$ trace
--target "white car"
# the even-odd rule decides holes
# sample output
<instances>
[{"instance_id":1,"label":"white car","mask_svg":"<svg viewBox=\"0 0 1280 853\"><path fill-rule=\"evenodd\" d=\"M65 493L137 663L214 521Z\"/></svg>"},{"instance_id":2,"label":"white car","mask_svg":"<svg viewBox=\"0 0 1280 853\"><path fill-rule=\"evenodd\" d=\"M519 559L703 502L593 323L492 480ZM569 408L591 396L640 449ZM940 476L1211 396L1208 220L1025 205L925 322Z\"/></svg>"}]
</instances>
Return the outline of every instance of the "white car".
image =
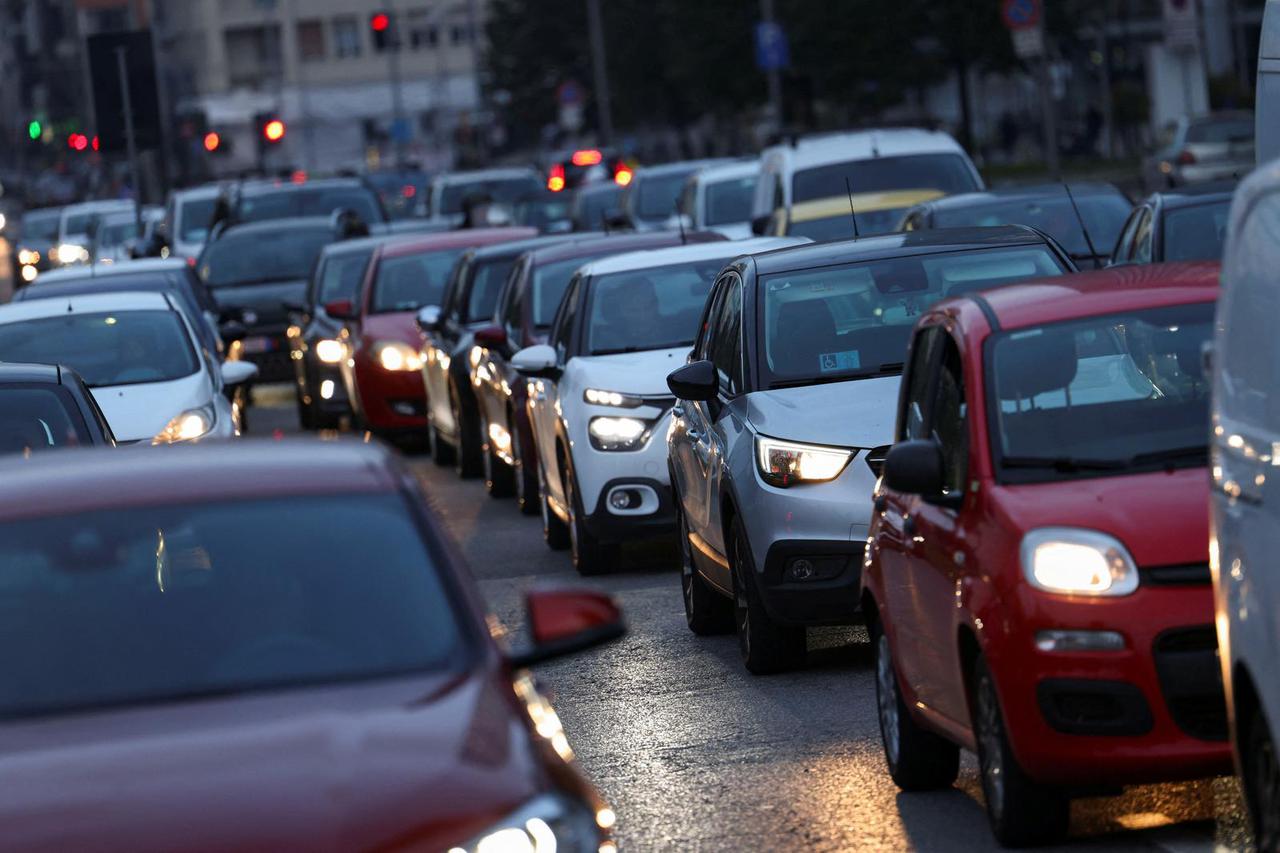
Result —
<instances>
[{"instance_id":1,"label":"white car","mask_svg":"<svg viewBox=\"0 0 1280 853\"><path fill-rule=\"evenodd\" d=\"M447 173L436 177L431 181L426 194L424 215L432 222L450 227L463 225L465 217L465 205L469 199L485 199L487 204L508 212L514 209L515 203L528 196L536 195L543 191L543 181L534 169L519 167L507 167L482 170ZM477 225L501 225L510 224L509 220L473 223Z\"/></svg>"},{"instance_id":2,"label":"white car","mask_svg":"<svg viewBox=\"0 0 1280 853\"><path fill-rule=\"evenodd\" d=\"M1237 191L1230 218L1212 356L1213 378L1211 460L1212 477L1210 567L1214 585L1218 644L1236 759L1252 817L1258 850L1280 850L1280 662L1280 576L1275 569L1280 549L1280 399L1280 347L1274 329L1274 319L1280 312L1280 291L1276 289L1275 271L1280 264L1280 245L1274 237L1280 217L1280 164L1279 160L1256 171Z\"/></svg>"},{"instance_id":3,"label":"white car","mask_svg":"<svg viewBox=\"0 0 1280 853\"><path fill-rule=\"evenodd\" d=\"M760 161L754 159L709 167L693 174L687 179L679 201L679 214L685 217L685 228L718 232L735 241L752 237L751 217L754 194L760 172Z\"/></svg>"},{"instance_id":4,"label":"white car","mask_svg":"<svg viewBox=\"0 0 1280 853\"><path fill-rule=\"evenodd\" d=\"M576 271L557 312L547 344L529 347L515 354L511 364L531 382L528 409L538 461L540 494L546 541L554 550L571 546L574 566L584 575L606 571L617 543L674 534L676 517L670 494L665 438L675 401L666 385L666 375L685 362L712 284L726 263L742 255L795 245L804 241L771 238L737 242L715 242L620 255L589 263Z\"/></svg>"},{"instance_id":5,"label":"white car","mask_svg":"<svg viewBox=\"0 0 1280 853\"><path fill-rule=\"evenodd\" d=\"M795 204L834 197L900 190L936 190L948 195L984 189L980 174L964 150L952 137L944 133L915 129L892 128L820 135L770 147L761 154L761 175L756 187L752 215L753 228L761 234L777 209L789 210Z\"/></svg>"},{"instance_id":6,"label":"white car","mask_svg":"<svg viewBox=\"0 0 1280 853\"><path fill-rule=\"evenodd\" d=\"M138 231L139 220L133 209L107 213L101 216L92 240L91 256L94 264L111 264L130 261L132 259L130 249L142 238L145 231L163 218L164 212L163 208L156 206L144 206L141 212L141 221L143 232Z\"/></svg>"},{"instance_id":7,"label":"white car","mask_svg":"<svg viewBox=\"0 0 1280 853\"><path fill-rule=\"evenodd\" d=\"M135 202L124 200L99 200L70 205L62 209L57 242L49 254L54 263L64 266L90 262L93 234L101 217L107 214L133 211Z\"/></svg>"},{"instance_id":8,"label":"white car","mask_svg":"<svg viewBox=\"0 0 1280 853\"><path fill-rule=\"evenodd\" d=\"M121 444L144 442L159 444L232 437L239 434L239 415L223 393L225 388L243 383L255 377L257 368L244 360L219 364L216 354L201 346L189 320L166 293L124 292L32 300L0 307L0 362L64 364L80 373Z\"/></svg>"},{"instance_id":9,"label":"white car","mask_svg":"<svg viewBox=\"0 0 1280 853\"><path fill-rule=\"evenodd\" d=\"M170 255L185 258L195 258L199 256L208 238L218 199L223 191L219 185L212 184L190 189L172 192L166 205L164 220L164 235L168 242Z\"/></svg>"}]
</instances>

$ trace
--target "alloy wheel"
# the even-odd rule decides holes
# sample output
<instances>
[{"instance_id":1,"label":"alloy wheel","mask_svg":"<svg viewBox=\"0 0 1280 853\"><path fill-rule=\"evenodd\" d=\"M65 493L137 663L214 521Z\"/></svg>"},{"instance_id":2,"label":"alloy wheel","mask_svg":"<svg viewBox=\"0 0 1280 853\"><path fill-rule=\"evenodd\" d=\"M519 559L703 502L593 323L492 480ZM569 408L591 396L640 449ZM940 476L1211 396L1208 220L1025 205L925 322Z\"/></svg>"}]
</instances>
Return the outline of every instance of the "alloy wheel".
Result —
<instances>
[{"instance_id":1,"label":"alloy wheel","mask_svg":"<svg viewBox=\"0 0 1280 853\"><path fill-rule=\"evenodd\" d=\"M1002 731L1003 724L993 682L989 675L984 673L980 678L977 687L977 737L980 747L980 766L989 811L998 821L1001 817L1004 804L1004 777Z\"/></svg>"},{"instance_id":2,"label":"alloy wheel","mask_svg":"<svg viewBox=\"0 0 1280 853\"><path fill-rule=\"evenodd\" d=\"M687 614L692 615L694 611L694 601L693 597L694 585L694 575L691 548L689 541L688 526L682 511L679 515L679 526L681 565L681 575L682 591Z\"/></svg>"},{"instance_id":3,"label":"alloy wheel","mask_svg":"<svg viewBox=\"0 0 1280 853\"><path fill-rule=\"evenodd\" d=\"M881 631L878 638L876 653L877 681L877 702L880 724L885 748L890 765L894 766L898 765L900 745L900 721L899 717L897 685L887 636Z\"/></svg>"},{"instance_id":4,"label":"alloy wheel","mask_svg":"<svg viewBox=\"0 0 1280 853\"><path fill-rule=\"evenodd\" d=\"M735 541L732 575L734 598L735 624L742 656L744 660L750 659L751 648L750 633L750 611L743 573L739 566L741 557L739 544Z\"/></svg>"},{"instance_id":5,"label":"alloy wheel","mask_svg":"<svg viewBox=\"0 0 1280 853\"><path fill-rule=\"evenodd\" d=\"M1250 726L1248 757L1246 761L1246 782L1256 837L1255 841L1258 851L1272 851L1280 849L1280 761L1277 757L1275 745L1269 735L1265 718L1260 711L1256 711Z\"/></svg>"}]
</instances>

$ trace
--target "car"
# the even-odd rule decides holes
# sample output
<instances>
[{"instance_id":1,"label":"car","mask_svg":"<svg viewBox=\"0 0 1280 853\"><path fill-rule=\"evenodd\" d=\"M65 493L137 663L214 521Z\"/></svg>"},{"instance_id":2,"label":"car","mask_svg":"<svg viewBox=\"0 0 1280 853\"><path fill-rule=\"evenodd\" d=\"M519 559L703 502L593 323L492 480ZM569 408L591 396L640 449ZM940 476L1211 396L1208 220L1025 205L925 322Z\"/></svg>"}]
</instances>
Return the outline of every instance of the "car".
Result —
<instances>
[{"instance_id":1,"label":"car","mask_svg":"<svg viewBox=\"0 0 1280 853\"><path fill-rule=\"evenodd\" d=\"M332 242L368 235L338 213L325 217L306 217L217 226L194 264L201 281L210 289L223 314L238 321L244 327L240 350L246 360L258 365L262 382L295 381L288 331L290 325L287 306L300 304L304 300L310 276L322 249Z\"/></svg>"},{"instance_id":2,"label":"car","mask_svg":"<svg viewBox=\"0 0 1280 853\"><path fill-rule=\"evenodd\" d=\"M799 203L838 196L900 190L933 190L946 194L983 190L982 178L963 148L946 133L906 128L885 128L798 138L766 149L761 156L761 174L753 203L753 228L761 234L779 208L788 209Z\"/></svg>"},{"instance_id":3,"label":"car","mask_svg":"<svg viewBox=\"0 0 1280 853\"><path fill-rule=\"evenodd\" d=\"M520 167L507 167L481 170L447 173L433 177L427 194L425 216L453 227L463 225L467 219L467 205L483 199L485 203L513 206L520 198L538 193L544 185L537 172L532 169ZM472 225L484 225L473 221Z\"/></svg>"},{"instance_id":4,"label":"car","mask_svg":"<svg viewBox=\"0 0 1280 853\"><path fill-rule=\"evenodd\" d=\"M816 242L824 242L887 233L896 230L903 213L913 205L942 197L942 192L935 190L898 190L894 191L839 195L798 203L789 208L776 208L765 227L764 233L777 236L805 237Z\"/></svg>"},{"instance_id":5,"label":"car","mask_svg":"<svg viewBox=\"0 0 1280 853\"><path fill-rule=\"evenodd\" d=\"M12 247L15 261L13 280L14 289L18 290L36 280L39 275L52 268L53 262L50 254L57 248L58 230L61 219L61 207L35 209L24 212L19 222L17 239Z\"/></svg>"},{"instance_id":6,"label":"car","mask_svg":"<svg viewBox=\"0 0 1280 853\"><path fill-rule=\"evenodd\" d=\"M719 233L691 231L682 235L677 232L651 232L604 235L576 234L583 239L555 244L525 252L517 261L502 293L489 330L480 336L489 343L476 345L477 355L467 374L479 411L482 463L487 491L495 499L514 495L521 512L532 516L541 512L533 438L527 408L529 382L520 377L511 364L511 357L523 348L546 342L552 321L575 270L587 262L617 254L724 240Z\"/></svg>"},{"instance_id":7,"label":"car","mask_svg":"<svg viewBox=\"0 0 1280 853\"><path fill-rule=\"evenodd\" d=\"M709 167L694 173L687 178L678 200L679 214L685 217L684 227L701 230L715 230L731 239L745 239L751 237L751 211L756 184L760 173L759 160L750 160Z\"/></svg>"},{"instance_id":8,"label":"car","mask_svg":"<svg viewBox=\"0 0 1280 853\"><path fill-rule=\"evenodd\" d=\"M427 396L422 379L422 341L416 315L425 307L439 305L458 259L469 249L493 243L522 239L537 235L532 229L503 228L499 229L469 229L413 236L375 247L355 300L336 300L324 305L325 314L344 325L338 336L346 356L339 364L344 388L358 425L386 439L419 443L427 437Z\"/></svg>"},{"instance_id":9,"label":"car","mask_svg":"<svg viewBox=\"0 0 1280 853\"><path fill-rule=\"evenodd\" d=\"M389 219L376 192L364 181L354 178L328 178L297 182L263 181L246 182L237 187L229 203L230 221L237 223L252 223L274 220L332 216L340 212L349 212L367 227L385 226Z\"/></svg>"},{"instance_id":10,"label":"car","mask_svg":"<svg viewBox=\"0 0 1280 853\"><path fill-rule=\"evenodd\" d=\"M1180 117L1162 130L1159 148L1143 161L1143 176L1147 189L1154 192L1198 183L1240 179L1252 171L1255 165L1255 115L1248 111L1229 111L1194 117Z\"/></svg>"},{"instance_id":11,"label":"car","mask_svg":"<svg viewBox=\"0 0 1280 853\"><path fill-rule=\"evenodd\" d=\"M619 211L608 224L610 230L629 229L639 231L665 230L677 226L678 202L686 181L689 177L702 169L727 163L723 158L682 161L638 168L623 189Z\"/></svg>"},{"instance_id":12,"label":"car","mask_svg":"<svg viewBox=\"0 0 1280 853\"><path fill-rule=\"evenodd\" d=\"M558 192L544 191L523 196L514 202L513 213L513 223L520 226L533 227L545 234L555 234L573 231L572 211L574 194L570 192Z\"/></svg>"},{"instance_id":13,"label":"car","mask_svg":"<svg viewBox=\"0 0 1280 853\"><path fill-rule=\"evenodd\" d=\"M689 362L670 373L667 386L679 401L666 440L677 523L687 626L699 636L736 630L742 662L753 675L783 671L803 664L809 626L855 624L859 619L859 580L865 540L873 511L871 495L881 460L892 440L892 421L912 323L934 302L955 293L1076 271L1070 260L1051 239L1029 228L1009 226L892 234L767 252L742 259L724 269L709 300Z\"/></svg>"},{"instance_id":14,"label":"car","mask_svg":"<svg viewBox=\"0 0 1280 853\"><path fill-rule=\"evenodd\" d=\"M1277 347L1272 328L1274 312L1280 309L1275 287L1276 240L1274 227L1280 206L1280 172L1274 164L1262 167L1242 184L1231 209L1228 244L1223 263L1215 336L1210 354L1212 370L1210 530L1209 557L1215 591L1215 622L1230 723L1230 736L1258 851L1280 849L1280 752L1280 667L1276 666L1280 642L1280 583L1276 576L1278 483L1273 471L1279 458Z\"/></svg>"},{"instance_id":15,"label":"car","mask_svg":"<svg viewBox=\"0 0 1280 853\"><path fill-rule=\"evenodd\" d=\"M84 381L72 369L50 364L7 364L0 364L0 456L18 455L27 456L45 450L76 447L115 447L115 439L110 427Z\"/></svg>"},{"instance_id":16,"label":"car","mask_svg":"<svg viewBox=\"0 0 1280 853\"><path fill-rule=\"evenodd\" d=\"M616 182L599 182L583 186L573 194L571 214L574 231L592 232L608 228L610 222L616 220L621 213L621 208L624 186Z\"/></svg>"},{"instance_id":17,"label":"car","mask_svg":"<svg viewBox=\"0 0 1280 853\"><path fill-rule=\"evenodd\" d=\"M1231 203L1235 187L1234 182L1223 184L1209 184L1155 193L1135 207L1121 229L1110 258L1112 264L1207 260L1218 260L1222 258Z\"/></svg>"},{"instance_id":18,"label":"car","mask_svg":"<svg viewBox=\"0 0 1280 853\"><path fill-rule=\"evenodd\" d=\"M203 249L213 227L219 199L224 191L217 183L171 192L166 205L162 237L166 240L170 254L182 258L197 258Z\"/></svg>"},{"instance_id":19,"label":"car","mask_svg":"<svg viewBox=\"0 0 1280 853\"><path fill-rule=\"evenodd\" d=\"M1072 790L1206 777L1230 770L1230 750L1214 632L1206 518L1209 388L1200 355L1211 336L1219 267L1213 263L1102 270L967 295L935 305L916 322L898 409L895 442L884 461L867 548L861 598L876 658L877 705L887 765L894 780L906 792L947 787L957 779L960 748L976 750L987 811L996 840L1008 847L1053 842L1066 834Z\"/></svg>"},{"instance_id":20,"label":"car","mask_svg":"<svg viewBox=\"0 0 1280 853\"><path fill-rule=\"evenodd\" d=\"M526 593L529 640L501 646L469 569L449 541L408 465L375 443L247 442L231 448L191 447L143 454L67 451L4 466L0 482L0 563L6 567L0 712L0 773L23 793L0 802L6 846L25 850L111 848L149 853L199 846L219 850L290 849L558 850L576 853L610 850L615 813L583 777L552 705L538 690L528 667L618 638L626 631L616 604L602 592L535 588Z\"/></svg>"},{"instance_id":21,"label":"car","mask_svg":"<svg viewBox=\"0 0 1280 853\"><path fill-rule=\"evenodd\" d=\"M91 260L90 248L100 217L109 213L135 210L135 202L124 200L96 200L69 205L61 209L57 245L50 250L50 259L55 265L64 266L87 263Z\"/></svg>"},{"instance_id":22,"label":"car","mask_svg":"<svg viewBox=\"0 0 1280 853\"><path fill-rule=\"evenodd\" d=\"M131 248L143 236L139 229L139 219L137 213L131 210L104 214L99 220L90 244L90 262L95 263L112 263L132 259ZM144 229L163 218L163 208L152 206L144 206L141 212L141 223Z\"/></svg>"},{"instance_id":23,"label":"car","mask_svg":"<svg viewBox=\"0 0 1280 853\"><path fill-rule=\"evenodd\" d=\"M197 333L173 296L165 293L124 292L27 301L0 307L0 362L64 364L82 376L120 443L148 442L159 444L230 438L239 434L238 415L223 390L250 381L257 372L255 365L241 361L218 363L211 353L199 346Z\"/></svg>"},{"instance_id":24,"label":"car","mask_svg":"<svg viewBox=\"0 0 1280 853\"><path fill-rule=\"evenodd\" d=\"M899 230L920 230L930 228L971 227L1014 224L1031 226L1044 231L1060 243L1080 266L1099 267L1104 266L1132 208L1129 199L1113 185L1095 182L1072 184L1069 192L1060 184L999 189L941 197L915 205L903 216Z\"/></svg>"},{"instance_id":25,"label":"car","mask_svg":"<svg viewBox=\"0 0 1280 853\"><path fill-rule=\"evenodd\" d=\"M553 153L547 159L545 168L547 190L558 193L567 190L573 190L586 185L611 181L617 182L619 173L628 172L632 169L613 148L580 148L575 150L566 150Z\"/></svg>"},{"instance_id":26,"label":"car","mask_svg":"<svg viewBox=\"0 0 1280 853\"><path fill-rule=\"evenodd\" d=\"M422 206L422 198L425 194L429 185L429 175L419 170L411 169L393 170L372 171L365 176L365 180L376 192L390 220L394 221L408 219L418 216Z\"/></svg>"},{"instance_id":27,"label":"car","mask_svg":"<svg viewBox=\"0 0 1280 853\"><path fill-rule=\"evenodd\" d=\"M684 359L696 334L708 291L724 264L744 253L795 244L791 240L758 239L745 242L715 242L628 253L586 263L572 276L545 343L522 349L511 358L513 368L532 383L526 403L536 457L545 542L553 549L570 548L573 565L583 575L599 574L612 568L618 545L637 540L670 538L675 532L675 515L665 468L666 454L663 438L670 424L674 402L663 381L673 365Z\"/></svg>"},{"instance_id":28,"label":"car","mask_svg":"<svg viewBox=\"0 0 1280 853\"><path fill-rule=\"evenodd\" d=\"M427 306L419 312L422 381L426 391L427 438L431 454L438 465L454 464L460 477L474 477L481 473L484 440L470 369L477 331L492 324L498 299L517 259L527 251L557 245L573 235L529 236L513 240L508 232L507 238L476 245L461 254L438 305Z\"/></svg>"}]
</instances>

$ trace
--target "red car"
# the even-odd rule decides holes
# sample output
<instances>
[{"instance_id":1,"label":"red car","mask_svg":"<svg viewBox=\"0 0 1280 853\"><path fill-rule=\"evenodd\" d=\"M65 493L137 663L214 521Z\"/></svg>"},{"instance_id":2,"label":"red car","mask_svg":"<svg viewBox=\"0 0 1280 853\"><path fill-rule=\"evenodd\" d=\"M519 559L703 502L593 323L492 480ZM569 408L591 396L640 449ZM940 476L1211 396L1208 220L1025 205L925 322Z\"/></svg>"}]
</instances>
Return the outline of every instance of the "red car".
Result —
<instances>
[{"instance_id":1,"label":"red car","mask_svg":"<svg viewBox=\"0 0 1280 853\"><path fill-rule=\"evenodd\" d=\"M415 319L422 308L439 305L457 261L467 249L536 236L536 229L510 227L486 229L468 229L430 234L378 247L371 258L356 302L343 300L325 305L326 314L345 323L340 335L347 357L341 365L342 379L359 424L383 437L426 437L426 392L422 381L420 349L421 335Z\"/></svg>"},{"instance_id":2,"label":"red car","mask_svg":"<svg viewBox=\"0 0 1280 853\"><path fill-rule=\"evenodd\" d=\"M977 751L993 833L1005 845L1044 842L1066 833L1070 792L1229 773L1231 764L1216 647L1208 556L1208 382L1202 370L1201 346L1210 339L1218 281L1218 264L1125 267L1006 287L940 303L918 320L903 380L895 440L878 483L863 576L863 603L876 653L878 709L887 762L895 782L906 791L946 787L956 780L960 747Z\"/></svg>"},{"instance_id":3,"label":"red car","mask_svg":"<svg viewBox=\"0 0 1280 853\"><path fill-rule=\"evenodd\" d=\"M429 512L417 481L399 458L378 446L356 443L245 443L172 449L144 455L70 450L0 467L0 566L4 566L0 654L0 823L4 848L18 850L416 850L551 849L594 853L614 849L608 830L616 817L581 777L556 715L522 667L619 636L624 632L617 608L604 594L561 590L529 593L528 612L534 643L515 653L495 643L475 584Z\"/></svg>"}]
</instances>

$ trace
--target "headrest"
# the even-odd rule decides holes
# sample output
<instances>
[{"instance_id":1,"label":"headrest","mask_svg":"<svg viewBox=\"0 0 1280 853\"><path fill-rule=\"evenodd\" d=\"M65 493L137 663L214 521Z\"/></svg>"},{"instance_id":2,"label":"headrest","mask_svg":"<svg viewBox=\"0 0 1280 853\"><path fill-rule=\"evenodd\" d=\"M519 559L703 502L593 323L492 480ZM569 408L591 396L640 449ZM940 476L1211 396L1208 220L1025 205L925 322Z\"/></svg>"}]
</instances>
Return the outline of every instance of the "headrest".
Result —
<instances>
[{"instance_id":1,"label":"headrest","mask_svg":"<svg viewBox=\"0 0 1280 853\"><path fill-rule=\"evenodd\" d=\"M1002 400L1028 399L1050 391L1067 389L1076 377L1078 360L1074 333L1057 330L1046 330L1020 337L1013 337L1000 343L997 350L998 365L997 376L998 393Z\"/></svg>"},{"instance_id":2,"label":"headrest","mask_svg":"<svg viewBox=\"0 0 1280 853\"><path fill-rule=\"evenodd\" d=\"M793 330L817 337L830 337L836 334L835 323L825 299L813 299L804 301L784 303L779 310L778 319L778 327L789 332Z\"/></svg>"}]
</instances>

